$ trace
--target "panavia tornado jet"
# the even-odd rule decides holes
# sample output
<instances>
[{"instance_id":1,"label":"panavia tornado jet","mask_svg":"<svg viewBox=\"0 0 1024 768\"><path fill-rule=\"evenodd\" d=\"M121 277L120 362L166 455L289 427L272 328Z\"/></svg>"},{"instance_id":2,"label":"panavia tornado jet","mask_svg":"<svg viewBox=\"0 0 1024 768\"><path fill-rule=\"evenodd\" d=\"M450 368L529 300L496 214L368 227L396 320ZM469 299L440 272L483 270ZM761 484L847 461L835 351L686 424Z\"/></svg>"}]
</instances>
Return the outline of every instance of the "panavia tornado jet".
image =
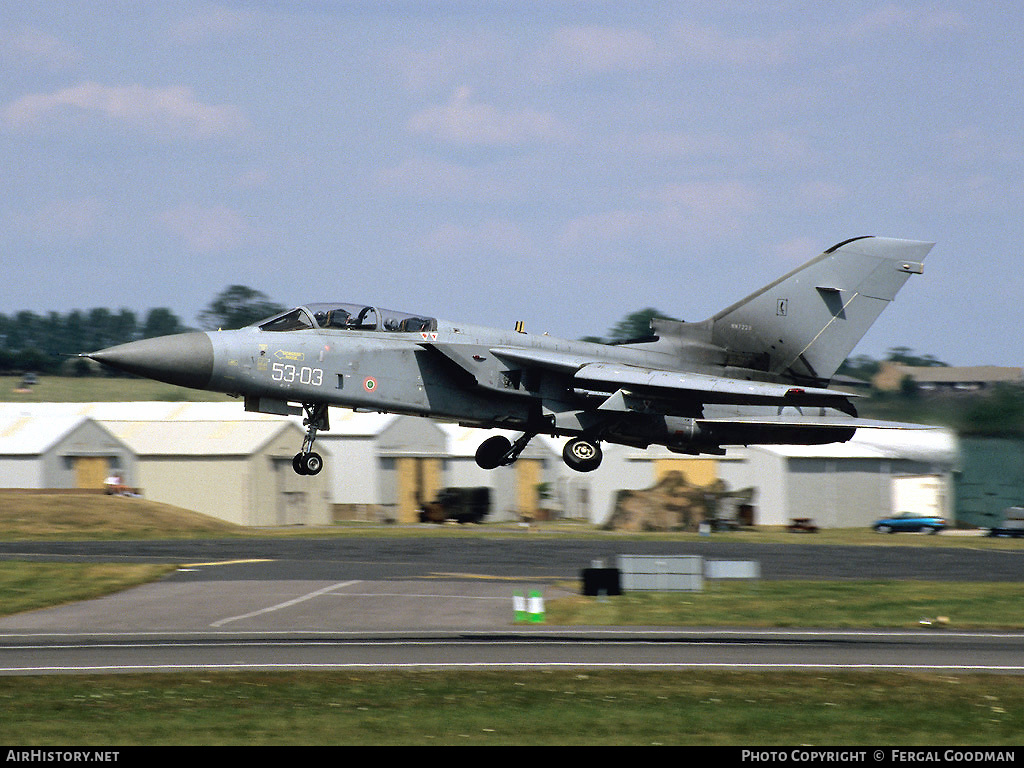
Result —
<instances>
[{"instance_id":1,"label":"panavia tornado jet","mask_svg":"<svg viewBox=\"0 0 1024 768\"><path fill-rule=\"evenodd\" d=\"M644 448L656 444L684 454L723 454L724 446L760 444L820 444L849 441L859 426L883 426L859 419L850 394L828 388L832 376L910 276L919 273L933 243L866 237L845 241L701 323L652 319L650 337L614 345L569 340L524 332L476 326L358 304L331 303L300 306L237 331L195 332L132 342L85 355L109 367L176 385L242 396L246 410L263 413L305 415L306 436L292 463L297 473L311 476L322 470L323 458L313 450L318 431L329 430L328 406L435 418L477 428L521 431L517 440L495 435L483 441L475 455L479 466L490 469L513 463L536 434L568 437L562 456L569 467L582 473L596 469L602 461L602 441Z\"/></svg>"}]
</instances>

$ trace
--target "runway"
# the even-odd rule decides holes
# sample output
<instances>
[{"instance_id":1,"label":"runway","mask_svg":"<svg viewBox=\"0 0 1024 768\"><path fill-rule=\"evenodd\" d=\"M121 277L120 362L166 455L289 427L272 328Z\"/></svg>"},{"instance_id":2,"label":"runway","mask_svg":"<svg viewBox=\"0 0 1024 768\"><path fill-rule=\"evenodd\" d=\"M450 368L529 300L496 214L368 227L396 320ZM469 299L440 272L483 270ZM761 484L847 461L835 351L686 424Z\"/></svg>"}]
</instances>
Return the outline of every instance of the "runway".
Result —
<instances>
[{"instance_id":1,"label":"runway","mask_svg":"<svg viewBox=\"0 0 1024 768\"><path fill-rule=\"evenodd\" d=\"M718 630L677 632L654 629L621 631L576 629L561 631L418 634L414 633L330 634L301 637L262 633L225 637L206 635L157 636L117 635L91 636L3 637L3 674L62 674L138 672L345 669L489 670L500 669L613 669L844 670L880 670L958 673L1021 673L1020 652L1024 639L1019 635L988 633L953 633L924 637L897 632L845 633L822 630L811 632L761 632L737 629L727 636Z\"/></svg>"},{"instance_id":2,"label":"runway","mask_svg":"<svg viewBox=\"0 0 1024 768\"><path fill-rule=\"evenodd\" d=\"M554 627L544 623L515 623L513 595L536 591L549 601L565 593L566 580L622 543L557 542L348 539L331 541L121 543L33 546L31 552L14 552L16 544L2 545L0 555L41 558L167 561L185 564L167 579L107 597L0 619L0 674L52 674L198 670L603 668L670 669L879 669L957 672L1024 673L1024 632L970 632L924 629L915 631L773 630L645 627L641 628ZM849 551L862 574L871 562L880 572L900 571L909 579L941 566L946 578L978 574L980 562L1000 574L1021 560L1015 553L976 553L969 550L886 547L884 552ZM817 571L821 579L841 568L831 548L778 546L755 551L768 578L784 578L795 562L802 573ZM735 558L734 552L705 547L703 551ZM687 548L654 544L658 551ZM628 544L633 553L647 547Z\"/></svg>"}]
</instances>

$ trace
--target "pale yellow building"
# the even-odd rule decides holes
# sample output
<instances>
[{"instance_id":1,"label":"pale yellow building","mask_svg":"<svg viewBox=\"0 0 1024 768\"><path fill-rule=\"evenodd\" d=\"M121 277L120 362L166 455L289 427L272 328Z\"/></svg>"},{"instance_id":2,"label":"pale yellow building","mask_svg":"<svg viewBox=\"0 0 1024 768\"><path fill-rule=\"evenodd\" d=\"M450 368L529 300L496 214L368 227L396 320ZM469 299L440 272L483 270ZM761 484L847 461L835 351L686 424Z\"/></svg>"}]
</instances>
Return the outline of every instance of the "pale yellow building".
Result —
<instances>
[{"instance_id":1,"label":"pale yellow building","mask_svg":"<svg viewBox=\"0 0 1024 768\"><path fill-rule=\"evenodd\" d=\"M332 523L325 472L313 477L297 475L292 468L292 459L304 436L301 428L287 420L245 420L189 421L138 420L126 421L104 420L102 425L130 449L134 457L132 483L147 498L203 513L236 524L250 526L326 525Z\"/></svg>"}]
</instances>

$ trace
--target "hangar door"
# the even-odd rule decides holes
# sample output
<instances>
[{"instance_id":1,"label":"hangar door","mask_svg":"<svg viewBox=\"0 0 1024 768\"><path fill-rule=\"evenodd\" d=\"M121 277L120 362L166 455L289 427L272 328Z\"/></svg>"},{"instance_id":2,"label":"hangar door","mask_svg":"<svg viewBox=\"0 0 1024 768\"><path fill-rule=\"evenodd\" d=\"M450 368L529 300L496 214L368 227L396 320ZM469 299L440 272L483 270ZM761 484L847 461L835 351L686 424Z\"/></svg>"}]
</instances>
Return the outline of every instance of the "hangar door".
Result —
<instances>
[{"instance_id":1,"label":"hangar door","mask_svg":"<svg viewBox=\"0 0 1024 768\"><path fill-rule=\"evenodd\" d=\"M86 456L79 456L72 459L74 468L75 482L75 487L81 489L99 489L104 487L104 482L108 474L108 461L106 457Z\"/></svg>"},{"instance_id":2,"label":"hangar door","mask_svg":"<svg viewBox=\"0 0 1024 768\"><path fill-rule=\"evenodd\" d=\"M535 459L520 459L515 462L517 507L518 515L533 519L537 517L539 509L539 486L542 480L543 461Z\"/></svg>"},{"instance_id":3,"label":"hangar door","mask_svg":"<svg viewBox=\"0 0 1024 768\"><path fill-rule=\"evenodd\" d=\"M929 515L943 517L948 514L947 507L948 488L944 477L932 475L922 476L900 476L892 478L892 510L894 514L902 514Z\"/></svg>"},{"instance_id":4,"label":"hangar door","mask_svg":"<svg viewBox=\"0 0 1024 768\"><path fill-rule=\"evenodd\" d=\"M892 488L889 461L871 458L836 459L827 458L791 458L788 463L788 471L785 477L787 500L786 508L782 512L783 523L790 518L810 518L820 527L828 528L868 526L879 517L889 513L892 501Z\"/></svg>"},{"instance_id":5,"label":"hangar door","mask_svg":"<svg viewBox=\"0 0 1024 768\"><path fill-rule=\"evenodd\" d=\"M715 482L718 478L718 467L716 459L708 458L670 458L654 460L655 483L661 481L667 473L674 471L681 472L690 487L705 487Z\"/></svg>"},{"instance_id":6,"label":"hangar door","mask_svg":"<svg viewBox=\"0 0 1024 768\"><path fill-rule=\"evenodd\" d=\"M436 458L402 457L396 459L397 487L397 522L402 523L415 523L419 521L419 511L423 503L431 501L437 497L441 482L441 460Z\"/></svg>"}]
</instances>

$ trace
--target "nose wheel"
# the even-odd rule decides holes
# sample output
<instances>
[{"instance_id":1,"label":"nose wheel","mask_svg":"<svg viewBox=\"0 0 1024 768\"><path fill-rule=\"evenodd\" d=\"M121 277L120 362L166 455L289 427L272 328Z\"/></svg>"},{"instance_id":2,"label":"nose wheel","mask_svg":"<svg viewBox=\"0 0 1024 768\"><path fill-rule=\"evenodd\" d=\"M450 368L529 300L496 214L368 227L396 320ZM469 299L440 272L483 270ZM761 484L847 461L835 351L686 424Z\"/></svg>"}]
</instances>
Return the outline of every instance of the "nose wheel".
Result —
<instances>
[{"instance_id":1,"label":"nose wheel","mask_svg":"<svg viewBox=\"0 0 1024 768\"><path fill-rule=\"evenodd\" d=\"M309 404L304 403L303 407L307 415L302 423L308 428L300 452L293 457L292 464L294 470L297 474L307 476L317 475L323 468L323 457L312 450L318 430L329 430L328 411L328 406L324 404L313 403Z\"/></svg>"},{"instance_id":2,"label":"nose wheel","mask_svg":"<svg viewBox=\"0 0 1024 768\"><path fill-rule=\"evenodd\" d=\"M323 469L323 460L320 454L313 452L304 453L300 452L293 457L292 464L294 470L298 475L310 476L318 474Z\"/></svg>"}]
</instances>

